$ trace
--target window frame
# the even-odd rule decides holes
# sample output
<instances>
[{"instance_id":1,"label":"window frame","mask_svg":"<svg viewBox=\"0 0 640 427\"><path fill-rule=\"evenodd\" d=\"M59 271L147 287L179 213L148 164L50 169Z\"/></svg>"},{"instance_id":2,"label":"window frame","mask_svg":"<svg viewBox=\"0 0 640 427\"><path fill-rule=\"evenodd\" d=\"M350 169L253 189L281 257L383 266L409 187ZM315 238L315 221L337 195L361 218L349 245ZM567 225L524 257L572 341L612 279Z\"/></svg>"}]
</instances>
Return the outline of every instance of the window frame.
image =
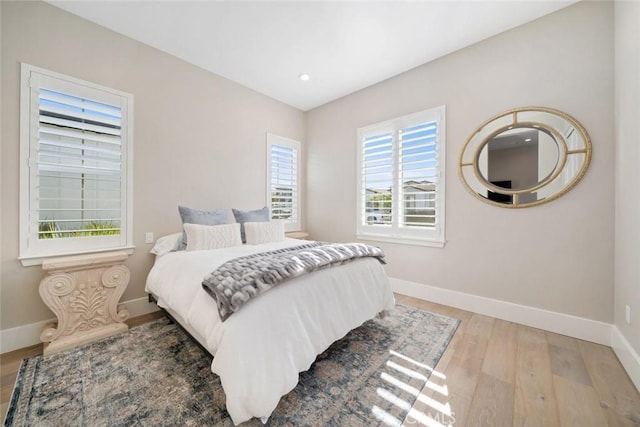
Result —
<instances>
[{"instance_id":1,"label":"window frame","mask_svg":"<svg viewBox=\"0 0 640 427\"><path fill-rule=\"evenodd\" d=\"M271 195L272 163L271 154L273 146L280 146L295 150L296 154L296 193L294 210L296 214L295 221L285 221L285 232L294 232L302 230L301 194L301 143L295 140L270 133L266 133L266 203L269 208L271 220L273 217L273 213Z\"/></svg>"},{"instance_id":2,"label":"window frame","mask_svg":"<svg viewBox=\"0 0 640 427\"><path fill-rule=\"evenodd\" d=\"M446 142L446 109L443 105L436 107L363 127L357 128L357 172L356 235L358 239L365 240L444 248L446 242L445 237ZM436 148L438 181L435 201L436 207L436 226L432 228L402 226L397 218L402 211L401 206L401 190L402 185L400 177L399 130L434 121L437 122L437 137ZM363 165L364 139L369 136L380 135L388 132L392 133L392 166L393 170L392 181L392 216L391 225L366 225L366 190L363 186L364 182Z\"/></svg>"},{"instance_id":3,"label":"window frame","mask_svg":"<svg viewBox=\"0 0 640 427\"><path fill-rule=\"evenodd\" d=\"M54 257L95 253L119 250L131 254L134 248L133 237L133 95L117 90L48 70L25 63L21 63L20 96L20 192L19 215L19 259L23 266L39 265L44 260ZM37 199L37 182L35 178L37 170L39 106L38 99L42 79L49 80L56 89L70 95L82 97L84 93L100 94L100 99L118 99L122 111L121 140L120 227L120 235L107 235L45 239L37 238L37 215L39 207Z\"/></svg>"}]
</instances>

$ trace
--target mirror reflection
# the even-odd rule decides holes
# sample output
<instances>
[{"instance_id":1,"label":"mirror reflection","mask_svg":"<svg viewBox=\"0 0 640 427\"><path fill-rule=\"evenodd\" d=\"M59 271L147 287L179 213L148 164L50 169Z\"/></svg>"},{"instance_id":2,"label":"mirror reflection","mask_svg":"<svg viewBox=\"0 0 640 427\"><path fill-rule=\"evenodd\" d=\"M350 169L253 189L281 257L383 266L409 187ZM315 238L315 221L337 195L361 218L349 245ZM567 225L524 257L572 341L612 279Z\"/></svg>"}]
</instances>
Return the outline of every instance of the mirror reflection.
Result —
<instances>
[{"instance_id":1,"label":"mirror reflection","mask_svg":"<svg viewBox=\"0 0 640 427\"><path fill-rule=\"evenodd\" d=\"M471 193L488 203L504 207L523 207L536 205L557 198L575 185L585 173L590 161L591 145L585 129L572 117L559 111L542 107L526 107L505 112L487 121L469 138L460 156L460 175L465 186Z\"/></svg>"},{"instance_id":2,"label":"mirror reflection","mask_svg":"<svg viewBox=\"0 0 640 427\"><path fill-rule=\"evenodd\" d=\"M533 187L548 178L558 165L559 157L559 151L557 143L551 134L534 128L523 127L511 129L500 133L487 141L480 153L478 166L483 177L492 184L502 188L519 190Z\"/></svg>"}]
</instances>

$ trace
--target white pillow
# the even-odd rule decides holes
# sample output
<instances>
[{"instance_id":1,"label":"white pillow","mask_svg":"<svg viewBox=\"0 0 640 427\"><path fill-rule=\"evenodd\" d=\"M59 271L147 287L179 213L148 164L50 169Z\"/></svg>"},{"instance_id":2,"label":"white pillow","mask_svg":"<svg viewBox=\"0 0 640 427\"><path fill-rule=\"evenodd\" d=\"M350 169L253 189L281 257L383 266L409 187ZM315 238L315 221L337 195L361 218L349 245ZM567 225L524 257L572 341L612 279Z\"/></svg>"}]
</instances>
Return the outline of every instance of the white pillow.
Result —
<instances>
[{"instance_id":1,"label":"white pillow","mask_svg":"<svg viewBox=\"0 0 640 427\"><path fill-rule=\"evenodd\" d=\"M254 245L257 244L273 242L277 242L285 240L284 225L284 221L280 220L274 220L270 222L245 222L244 224L246 243Z\"/></svg>"},{"instance_id":2,"label":"white pillow","mask_svg":"<svg viewBox=\"0 0 640 427\"><path fill-rule=\"evenodd\" d=\"M178 247L182 240L182 233L176 233L168 235L158 238L150 252L158 257L160 257L178 249Z\"/></svg>"},{"instance_id":3,"label":"white pillow","mask_svg":"<svg viewBox=\"0 0 640 427\"><path fill-rule=\"evenodd\" d=\"M216 225L204 225L185 223L184 227L187 237L187 242L186 251L215 249L242 245L239 223Z\"/></svg>"}]
</instances>

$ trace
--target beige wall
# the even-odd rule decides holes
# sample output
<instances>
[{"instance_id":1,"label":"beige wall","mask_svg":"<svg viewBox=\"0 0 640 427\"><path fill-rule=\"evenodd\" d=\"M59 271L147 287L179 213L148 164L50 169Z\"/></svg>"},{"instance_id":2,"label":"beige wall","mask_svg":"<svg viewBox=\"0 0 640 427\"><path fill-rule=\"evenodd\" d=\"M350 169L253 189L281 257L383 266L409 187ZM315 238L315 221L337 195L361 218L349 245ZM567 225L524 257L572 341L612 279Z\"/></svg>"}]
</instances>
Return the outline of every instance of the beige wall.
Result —
<instances>
[{"instance_id":1,"label":"beige wall","mask_svg":"<svg viewBox=\"0 0 640 427\"><path fill-rule=\"evenodd\" d=\"M0 145L0 233L2 232L1 225L2 227L2 220L3 196L2 188L4 179L3 180L2 167L2 150ZM1 79L1 75L2 65L3 61L1 53L3 39L2 38L1 24L2 22L2 8L0 4L0 81ZM3 264L2 252L3 252L1 243L2 239L2 234L0 234L0 297L2 296L1 287L2 289L2 268ZM2 131L4 119L3 120L2 112L3 106L1 101L0 104L0 139L2 136ZM3 312L2 303L0 300L0 329L2 329L1 324L2 314ZM3 97L4 91L0 83L0 100L4 99Z\"/></svg>"},{"instance_id":2,"label":"beige wall","mask_svg":"<svg viewBox=\"0 0 640 427\"><path fill-rule=\"evenodd\" d=\"M640 353L640 201L638 195L638 184L640 180L640 130L637 125L640 114L640 38L638 26L640 19L640 2L617 1L615 7L615 61L616 69L615 78L616 88L615 92L616 170L616 202L615 219L616 223L615 268L615 324L634 349L636 353ZM625 305L630 305L632 311L631 324L625 322Z\"/></svg>"},{"instance_id":3,"label":"beige wall","mask_svg":"<svg viewBox=\"0 0 640 427\"><path fill-rule=\"evenodd\" d=\"M446 216L446 245L444 249L381 243L388 256L387 273L392 277L606 322L613 322L614 177L613 78L613 2L582 2L422 66L307 113L307 227L315 239L343 241L356 239L356 128L443 104L447 107ZM584 124L592 139L594 152L591 167L581 183L567 194L551 203L532 208L516 210L498 208L481 202L467 194L457 175L457 161L462 146L474 128L488 118L511 107L542 105L566 111Z\"/></svg>"},{"instance_id":4,"label":"beige wall","mask_svg":"<svg viewBox=\"0 0 640 427\"><path fill-rule=\"evenodd\" d=\"M19 118L19 62L24 62L134 94L134 240L136 250L127 263L132 272L130 285L122 300L144 297L144 281L154 258L148 252L151 246L144 243L144 233L151 230L157 237L181 229L176 205L183 204L198 208L257 208L265 205L266 131L301 141L304 139L305 115L300 111L142 44L129 39L42 2L1 2L2 34L2 92L1 193L2 197L1 250L1 330L52 318L52 314L41 302L37 290L42 273L39 267L23 268L18 260Z\"/></svg>"}]
</instances>

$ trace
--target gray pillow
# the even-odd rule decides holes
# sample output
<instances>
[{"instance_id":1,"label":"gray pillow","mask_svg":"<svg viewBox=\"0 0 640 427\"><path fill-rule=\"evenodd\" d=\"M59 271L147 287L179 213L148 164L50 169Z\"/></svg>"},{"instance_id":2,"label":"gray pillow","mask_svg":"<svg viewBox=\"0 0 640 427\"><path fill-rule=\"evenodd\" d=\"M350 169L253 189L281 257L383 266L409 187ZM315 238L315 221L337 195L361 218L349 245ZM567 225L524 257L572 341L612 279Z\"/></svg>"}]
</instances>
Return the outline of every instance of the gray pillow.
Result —
<instances>
[{"instance_id":1,"label":"gray pillow","mask_svg":"<svg viewBox=\"0 0 640 427\"><path fill-rule=\"evenodd\" d=\"M182 206L178 206L179 213L183 224L188 223L202 225L217 225L226 224L227 220L227 209L221 209L210 211L198 210ZM182 241L176 250L186 250L187 240L186 234L183 229Z\"/></svg>"},{"instance_id":2,"label":"gray pillow","mask_svg":"<svg viewBox=\"0 0 640 427\"><path fill-rule=\"evenodd\" d=\"M246 222L266 222L270 221L270 216L269 209L266 205L264 208L256 210L248 211L243 211L232 209L234 216L236 220L241 226L241 238L243 243L246 243L246 239L245 235L244 224Z\"/></svg>"}]
</instances>

